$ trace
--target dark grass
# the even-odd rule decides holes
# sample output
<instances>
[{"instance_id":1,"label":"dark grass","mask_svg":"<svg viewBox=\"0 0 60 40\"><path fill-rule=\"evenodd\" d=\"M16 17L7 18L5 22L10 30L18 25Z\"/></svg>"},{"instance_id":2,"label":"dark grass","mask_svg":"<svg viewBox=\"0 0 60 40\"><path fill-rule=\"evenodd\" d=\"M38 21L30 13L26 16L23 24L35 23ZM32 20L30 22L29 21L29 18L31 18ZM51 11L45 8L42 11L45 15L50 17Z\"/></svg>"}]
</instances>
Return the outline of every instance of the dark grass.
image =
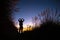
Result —
<instances>
[{"instance_id":1,"label":"dark grass","mask_svg":"<svg viewBox=\"0 0 60 40\"><path fill-rule=\"evenodd\" d=\"M50 21L51 22L48 22L41 24L41 27L34 30L30 32L26 32L22 34L23 36L22 35L23 39L24 40L53 40L51 39L55 40L53 39L59 39L60 33L59 34L60 30L60 25L56 23L54 23Z\"/></svg>"}]
</instances>

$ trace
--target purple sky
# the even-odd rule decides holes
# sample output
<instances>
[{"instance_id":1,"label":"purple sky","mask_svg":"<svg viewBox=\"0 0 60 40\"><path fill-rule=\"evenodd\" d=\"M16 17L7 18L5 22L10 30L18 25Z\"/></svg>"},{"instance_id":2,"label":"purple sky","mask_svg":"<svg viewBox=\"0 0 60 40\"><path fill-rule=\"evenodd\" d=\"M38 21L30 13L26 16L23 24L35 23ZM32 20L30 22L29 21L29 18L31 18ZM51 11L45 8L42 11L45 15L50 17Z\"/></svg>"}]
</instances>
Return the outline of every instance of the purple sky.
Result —
<instances>
[{"instance_id":1,"label":"purple sky","mask_svg":"<svg viewBox=\"0 0 60 40\"><path fill-rule=\"evenodd\" d=\"M49 7L54 8L58 7L56 8L60 9L59 7L60 7L60 6L59 6L60 2L56 0L22 0L21 1L20 0L16 6L16 7L20 8L18 12L13 12L13 16L12 17L14 18L14 22L18 23L18 19L20 18L24 18L25 19L24 24L25 25L30 23L32 18L33 17L39 15L37 14L41 12L40 11L44 10L42 9Z\"/></svg>"}]
</instances>

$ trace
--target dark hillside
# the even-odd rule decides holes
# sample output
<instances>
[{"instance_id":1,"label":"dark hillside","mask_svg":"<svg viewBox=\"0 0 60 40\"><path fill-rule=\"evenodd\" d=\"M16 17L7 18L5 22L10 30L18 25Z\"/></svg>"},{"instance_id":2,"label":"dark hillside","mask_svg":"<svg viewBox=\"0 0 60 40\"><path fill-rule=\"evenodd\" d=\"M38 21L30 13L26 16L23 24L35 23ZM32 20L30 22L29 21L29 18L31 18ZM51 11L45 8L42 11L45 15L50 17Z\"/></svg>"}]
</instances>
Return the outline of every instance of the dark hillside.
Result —
<instances>
[{"instance_id":1,"label":"dark hillside","mask_svg":"<svg viewBox=\"0 0 60 40\"><path fill-rule=\"evenodd\" d=\"M59 38L60 26L60 25L57 24L52 22L47 22L43 24L42 24L40 28L38 29L36 29L30 32L26 32L22 34L23 36L22 35L23 39L24 40L45 40L54 39L58 39Z\"/></svg>"}]
</instances>

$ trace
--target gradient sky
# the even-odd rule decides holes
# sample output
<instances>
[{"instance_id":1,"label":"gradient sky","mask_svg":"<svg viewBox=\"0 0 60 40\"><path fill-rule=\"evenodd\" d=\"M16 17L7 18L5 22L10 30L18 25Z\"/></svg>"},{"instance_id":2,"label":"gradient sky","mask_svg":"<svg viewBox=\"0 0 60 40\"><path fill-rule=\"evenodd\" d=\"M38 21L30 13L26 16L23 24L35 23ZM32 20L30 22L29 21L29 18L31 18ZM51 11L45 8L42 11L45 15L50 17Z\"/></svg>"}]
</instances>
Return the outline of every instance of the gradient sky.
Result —
<instances>
[{"instance_id":1,"label":"gradient sky","mask_svg":"<svg viewBox=\"0 0 60 40\"><path fill-rule=\"evenodd\" d=\"M19 11L18 12L14 12L13 14L14 22L17 23L18 23L18 19L20 18L24 18L25 19L24 24L24 25L32 23L31 22L32 17L39 15L37 14L40 13L40 11L44 10L42 9L49 7L54 8L58 7L56 8L60 9L60 4L59 6L60 2L60 1L56 0L23 0L19 1L17 5L15 6L19 8Z\"/></svg>"}]
</instances>

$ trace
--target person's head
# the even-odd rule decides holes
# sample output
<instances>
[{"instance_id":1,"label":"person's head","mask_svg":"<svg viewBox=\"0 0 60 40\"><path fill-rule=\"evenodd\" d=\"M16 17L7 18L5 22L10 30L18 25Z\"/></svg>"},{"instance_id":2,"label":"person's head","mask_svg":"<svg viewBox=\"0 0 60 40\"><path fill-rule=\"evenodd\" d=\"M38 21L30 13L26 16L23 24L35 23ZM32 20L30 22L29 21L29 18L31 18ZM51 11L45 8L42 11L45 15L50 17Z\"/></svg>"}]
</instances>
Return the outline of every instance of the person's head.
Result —
<instances>
[{"instance_id":1,"label":"person's head","mask_svg":"<svg viewBox=\"0 0 60 40\"><path fill-rule=\"evenodd\" d=\"M18 20L19 22L23 22L25 20L23 18L19 18Z\"/></svg>"}]
</instances>

